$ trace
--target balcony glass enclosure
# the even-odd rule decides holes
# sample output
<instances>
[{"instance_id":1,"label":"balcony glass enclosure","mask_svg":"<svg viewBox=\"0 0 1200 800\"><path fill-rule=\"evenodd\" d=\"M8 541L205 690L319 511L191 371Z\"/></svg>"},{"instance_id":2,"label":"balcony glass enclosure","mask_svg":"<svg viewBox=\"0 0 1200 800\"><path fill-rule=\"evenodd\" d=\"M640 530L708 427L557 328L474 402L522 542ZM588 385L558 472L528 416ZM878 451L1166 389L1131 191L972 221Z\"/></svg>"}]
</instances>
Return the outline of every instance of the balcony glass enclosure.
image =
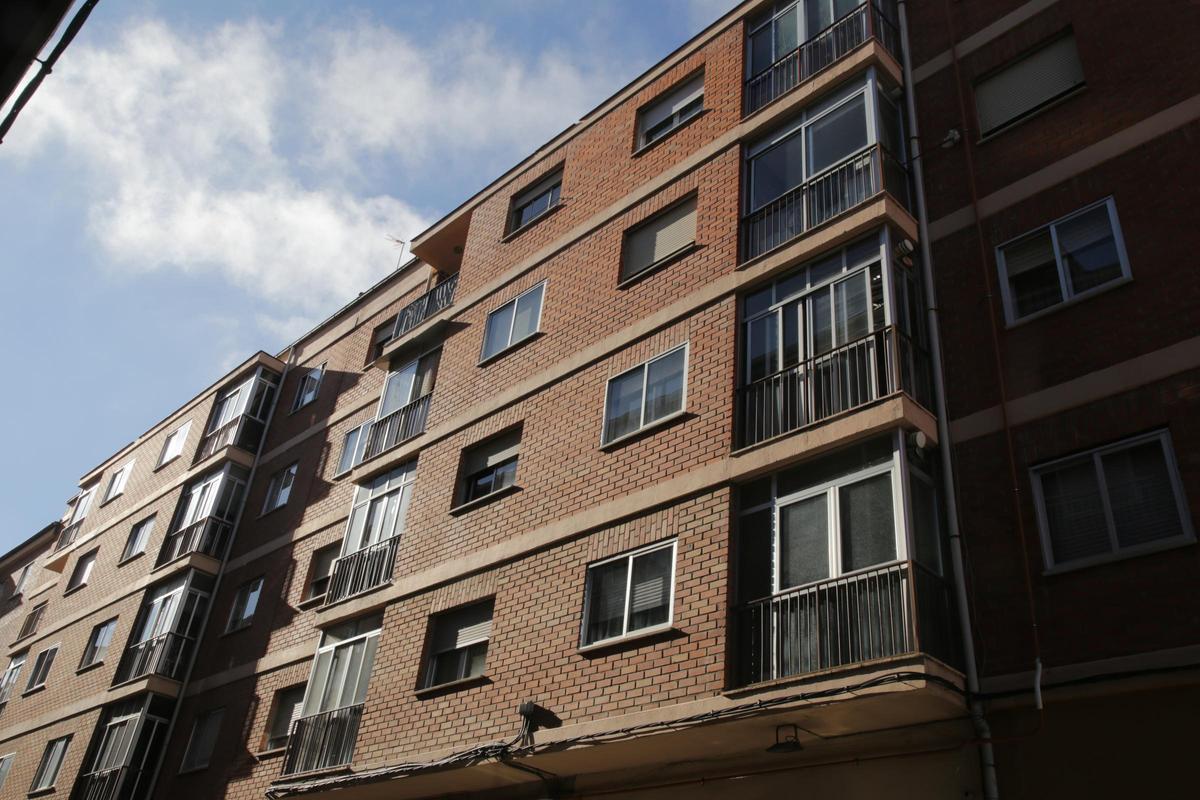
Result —
<instances>
[{"instance_id":1,"label":"balcony glass enclosure","mask_svg":"<svg viewBox=\"0 0 1200 800\"><path fill-rule=\"evenodd\" d=\"M245 469L235 464L227 464L222 469L198 479L185 488L162 546L157 563L160 566L193 553L199 553L223 560L230 538L233 525L244 499L248 474Z\"/></svg>"},{"instance_id":2,"label":"balcony glass enclosure","mask_svg":"<svg viewBox=\"0 0 1200 800\"><path fill-rule=\"evenodd\" d=\"M150 675L156 675L175 680L182 680L195 646L210 598L213 578L193 570L150 589L144 598L116 674L115 683L121 683Z\"/></svg>"},{"instance_id":3,"label":"balcony glass enclosure","mask_svg":"<svg viewBox=\"0 0 1200 800\"><path fill-rule=\"evenodd\" d=\"M266 421L276 397L280 376L260 366L247 377L219 392L195 460L199 461L209 457L225 446L234 445L249 452L257 452L265 429Z\"/></svg>"},{"instance_id":4,"label":"balcony glass enclosure","mask_svg":"<svg viewBox=\"0 0 1200 800\"><path fill-rule=\"evenodd\" d=\"M738 685L746 685L920 652L932 655L952 665L957 663L949 585L943 578L946 561L939 506L933 476L934 454L910 446L899 431L798 465L740 487L737 529L735 626Z\"/></svg>"},{"instance_id":5,"label":"balcony glass enclosure","mask_svg":"<svg viewBox=\"0 0 1200 800\"><path fill-rule=\"evenodd\" d=\"M910 257L890 258L896 246L895 234L886 228L795 269L742 299L742 371L738 396L738 447L749 446L903 391L928 407L930 379L925 322L920 281Z\"/></svg>"},{"instance_id":6,"label":"balcony glass enclosure","mask_svg":"<svg viewBox=\"0 0 1200 800\"><path fill-rule=\"evenodd\" d=\"M139 800L147 796L151 775L161 753L173 704L170 699L150 694L127 699L105 708L90 741L83 768L71 796L72 800Z\"/></svg>"}]
</instances>

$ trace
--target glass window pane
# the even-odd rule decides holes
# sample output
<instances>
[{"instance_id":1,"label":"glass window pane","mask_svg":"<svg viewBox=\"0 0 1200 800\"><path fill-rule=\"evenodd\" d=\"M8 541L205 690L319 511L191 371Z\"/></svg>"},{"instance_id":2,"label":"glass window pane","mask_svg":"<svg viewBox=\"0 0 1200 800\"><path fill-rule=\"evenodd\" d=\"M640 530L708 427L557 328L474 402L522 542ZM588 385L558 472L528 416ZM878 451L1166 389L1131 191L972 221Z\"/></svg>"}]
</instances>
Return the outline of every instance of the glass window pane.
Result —
<instances>
[{"instance_id":1,"label":"glass window pane","mask_svg":"<svg viewBox=\"0 0 1200 800\"><path fill-rule=\"evenodd\" d=\"M799 45L799 16L797 7L793 6L778 17L775 23L775 50L774 57L776 61L787 55Z\"/></svg>"},{"instance_id":2,"label":"glass window pane","mask_svg":"<svg viewBox=\"0 0 1200 800\"><path fill-rule=\"evenodd\" d=\"M848 572L895 560L896 554L891 475L888 473L843 487L839 491L843 571Z\"/></svg>"},{"instance_id":3,"label":"glass window pane","mask_svg":"<svg viewBox=\"0 0 1200 800\"><path fill-rule=\"evenodd\" d=\"M1090 456L1072 463L1056 467L1040 476L1045 513L1054 561L1060 563L1110 552L1111 546L1095 469Z\"/></svg>"},{"instance_id":4,"label":"glass window pane","mask_svg":"<svg viewBox=\"0 0 1200 800\"><path fill-rule=\"evenodd\" d=\"M750 37L750 50L751 74L755 75L770 67L774 60L773 51L773 26L769 24L761 28Z\"/></svg>"},{"instance_id":5,"label":"glass window pane","mask_svg":"<svg viewBox=\"0 0 1200 800\"><path fill-rule=\"evenodd\" d=\"M870 330L865 273L861 272L834 284L834 299L837 322L838 344L843 344L860 338L866 335Z\"/></svg>"},{"instance_id":6,"label":"glass window pane","mask_svg":"<svg viewBox=\"0 0 1200 800\"><path fill-rule=\"evenodd\" d=\"M779 509L780 520L779 589L781 590L829 578L828 527L827 495L822 494Z\"/></svg>"},{"instance_id":7,"label":"glass window pane","mask_svg":"<svg viewBox=\"0 0 1200 800\"><path fill-rule=\"evenodd\" d=\"M407 404L410 400L417 365L415 361L389 374L385 385L378 417L383 417Z\"/></svg>"},{"instance_id":8,"label":"glass window pane","mask_svg":"<svg viewBox=\"0 0 1200 800\"><path fill-rule=\"evenodd\" d=\"M737 558L737 571L736 575L738 602L745 603L766 597L772 593L773 508L766 508L749 514L742 515L738 521Z\"/></svg>"},{"instance_id":9,"label":"glass window pane","mask_svg":"<svg viewBox=\"0 0 1200 800\"><path fill-rule=\"evenodd\" d=\"M1112 229L1107 206L1100 206L1056 226L1060 252L1074 292L1080 293L1122 277L1122 269Z\"/></svg>"},{"instance_id":10,"label":"glass window pane","mask_svg":"<svg viewBox=\"0 0 1200 800\"><path fill-rule=\"evenodd\" d=\"M607 403L607 415L604 438L606 442L637 430L640 425L640 417L642 401L643 369L637 369L609 381Z\"/></svg>"},{"instance_id":11,"label":"glass window pane","mask_svg":"<svg viewBox=\"0 0 1200 800\"><path fill-rule=\"evenodd\" d=\"M669 620L672 556L672 548L667 547L652 551L633 558L630 606L629 632L665 623Z\"/></svg>"},{"instance_id":12,"label":"glass window pane","mask_svg":"<svg viewBox=\"0 0 1200 800\"><path fill-rule=\"evenodd\" d=\"M681 410L683 405L684 373L686 350L681 348L648 364L644 422L646 424Z\"/></svg>"},{"instance_id":13,"label":"glass window pane","mask_svg":"<svg viewBox=\"0 0 1200 800\"><path fill-rule=\"evenodd\" d=\"M591 569L588 576L589 582L588 616L585 640L586 644L621 635L623 631L628 560L620 559Z\"/></svg>"},{"instance_id":14,"label":"glass window pane","mask_svg":"<svg viewBox=\"0 0 1200 800\"><path fill-rule=\"evenodd\" d=\"M1063 299L1057 265L1049 232L1045 231L1004 248L1003 253L1010 290L1014 317L1022 317L1061 302Z\"/></svg>"},{"instance_id":15,"label":"glass window pane","mask_svg":"<svg viewBox=\"0 0 1200 800\"><path fill-rule=\"evenodd\" d=\"M749 381L755 381L774 373L778 369L777 314L770 314L747 324L747 359L749 366Z\"/></svg>"},{"instance_id":16,"label":"glass window pane","mask_svg":"<svg viewBox=\"0 0 1200 800\"><path fill-rule=\"evenodd\" d=\"M794 134L784 141L757 156L750 162L751 182L751 210L759 208L784 194L803 183L804 179L802 140L799 134Z\"/></svg>"},{"instance_id":17,"label":"glass window pane","mask_svg":"<svg viewBox=\"0 0 1200 800\"><path fill-rule=\"evenodd\" d=\"M483 358L487 358L508 346L510 330L512 326L515 307L515 303L509 303L489 315L486 325Z\"/></svg>"},{"instance_id":18,"label":"glass window pane","mask_svg":"<svg viewBox=\"0 0 1200 800\"><path fill-rule=\"evenodd\" d=\"M912 537L915 541L916 559L922 564L940 574L942 574L940 536L935 492L931 484L921 478L915 476L910 480L913 518L912 522L913 528Z\"/></svg>"},{"instance_id":19,"label":"glass window pane","mask_svg":"<svg viewBox=\"0 0 1200 800\"><path fill-rule=\"evenodd\" d=\"M813 175L833 165L867 145L866 113L864 97L860 95L814 122L807 127L809 148L809 176Z\"/></svg>"},{"instance_id":20,"label":"glass window pane","mask_svg":"<svg viewBox=\"0 0 1200 800\"><path fill-rule=\"evenodd\" d=\"M536 332L542 298L543 286L537 288L523 295L517 300L515 317L511 339L513 343L517 342Z\"/></svg>"},{"instance_id":21,"label":"glass window pane","mask_svg":"<svg viewBox=\"0 0 1200 800\"><path fill-rule=\"evenodd\" d=\"M812 330L812 339L808 356L814 356L829 351L833 346L833 335L829 287L825 288L812 295L809 308Z\"/></svg>"},{"instance_id":22,"label":"glass window pane","mask_svg":"<svg viewBox=\"0 0 1200 800\"><path fill-rule=\"evenodd\" d=\"M806 36L810 39L834 22L831 0L807 0L806 5L807 28Z\"/></svg>"},{"instance_id":23,"label":"glass window pane","mask_svg":"<svg viewBox=\"0 0 1200 800\"><path fill-rule=\"evenodd\" d=\"M1101 458L1119 546L1128 547L1157 540L1181 536L1183 532L1173 487L1161 443L1156 439L1122 450L1104 454Z\"/></svg>"}]
</instances>

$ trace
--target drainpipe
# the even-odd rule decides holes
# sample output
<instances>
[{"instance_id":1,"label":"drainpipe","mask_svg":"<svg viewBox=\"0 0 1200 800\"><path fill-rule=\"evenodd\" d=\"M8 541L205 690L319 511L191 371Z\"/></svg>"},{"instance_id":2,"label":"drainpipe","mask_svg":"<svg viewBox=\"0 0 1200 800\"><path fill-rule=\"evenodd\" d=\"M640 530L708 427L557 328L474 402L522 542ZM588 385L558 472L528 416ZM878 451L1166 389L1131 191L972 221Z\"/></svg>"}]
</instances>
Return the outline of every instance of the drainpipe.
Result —
<instances>
[{"instance_id":1,"label":"drainpipe","mask_svg":"<svg viewBox=\"0 0 1200 800\"><path fill-rule=\"evenodd\" d=\"M979 680L965 579L964 562L947 410L938 313L933 276L931 250L915 102L905 0L898 0L898 8L909 141L910 161L913 172L923 281L926 298L928 322L942 481L947 513L954 587L961 638L963 643L970 718L978 741L984 796L987 800L999 800L999 793L991 732L979 694Z\"/></svg>"},{"instance_id":2,"label":"drainpipe","mask_svg":"<svg viewBox=\"0 0 1200 800\"><path fill-rule=\"evenodd\" d=\"M182 709L191 675L198 653L200 643L208 632L208 627L224 575L225 562L232 551L249 496L249 491L256 473L267 435L281 396L285 378L293 365L295 357L295 348L289 348L288 357L280 377L274 400L264 423L262 438L247 478L243 502L231 529L230 539L226 547L225 557L216 576L208 605L203 616L200 636L196 641L197 648L191 658L186 672L180 684L178 698L171 715L163 740L162 750L156 764L145 795L148 798L153 797L157 782Z\"/></svg>"}]
</instances>

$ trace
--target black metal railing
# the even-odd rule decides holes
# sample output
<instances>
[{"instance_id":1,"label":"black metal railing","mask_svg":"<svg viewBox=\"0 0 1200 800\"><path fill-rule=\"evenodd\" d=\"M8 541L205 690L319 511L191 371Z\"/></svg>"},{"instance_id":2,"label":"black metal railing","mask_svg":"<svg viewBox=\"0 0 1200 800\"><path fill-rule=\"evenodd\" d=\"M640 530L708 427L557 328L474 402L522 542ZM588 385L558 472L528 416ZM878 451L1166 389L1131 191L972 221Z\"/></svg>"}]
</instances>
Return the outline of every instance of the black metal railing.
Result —
<instances>
[{"instance_id":1,"label":"black metal railing","mask_svg":"<svg viewBox=\"0 0 1200 800\"><path fill-rule=\"evenodd\" d=\"M326 594L326 605L366 592L390 582L392 578L399 536L395 536L341 557L334 561L329 588Z\"/></svg>"},{"instance_id":2,"label":"black metal railing","mask_svg":"<svg viewBox=\"0 0 1200 800\"><path fill-rule=\"evenodd\" d=\"M123 653L116 672L114 683L121 683L150 675L156 675L180 681L194 639L172 632L129 645Z\"/></svg>"},{"instance_id":3,"label":"black metal railing","mask_svg":"<svg viewBox=\"0 0 1200 800\"><path fill-rule=\"evenodd\" d=\"M422 322L448 306L452 303L458 280L457 272L402 309L398 314L395 327L391 339L395 340L414 328Z\"/></svg>"},{"instance_id":4,"label":"black metal railing","mask_svg":"<svg viewBox=\"0 0 1200 800\"><path fill-rule=\"evenodd\" d=\"M282 775L289 775L342 766L351 763L364 705L359 704L296 719L292 726L283 760Z\"/></svg>"},{"instance_id":5,"label":"black metal railing","mask_svg":"<svg viewBox=\"0 0 1200 800\"><path fill-rule=\"evenodd\" d=\"M741 224L743 261L755 258L794 239L809 230L871 199L885 190L907 205L908 201L908 178L905 166L880 145L873 145L832 166L776 199L742 218Z\"/></svg>"},{"instance_id":6,"label":"black metal railing","mask_svg":"<svg viewBox=\"0 0 1200 800\"><path fill-rule=\"evenodd\" d=\"M56 553L68 547L76 541L82 528L84 520L80 520L62 529L56 541L54 552Z\"/></svg>"},{"instance_id":7,"label":"black metal railing","mask_svg":"<svg viewBox=\"0 0 1200 800\"><path fill-rule=\"evenodd\" d=\"M897 562L791 590L744 605L737 611L736 630L738 638L738 684L746 685L920 652L924 652L954 664L950 591L941 578L916 562Z\"/></svg>"},{"instance_id":8,"label":"black metal railing","mask_svg":"<svg viewBox=\"0 0 1200 800\"><path fill-rule=\"evenodd\" d=\"M738 447L747 447L902 391L906 392L928 408L929 366L928 354L904 332L890 325L744 386L738 390Z\"/></svg>"},{"instance_id":9,"label":"black metal railing","mask_svg":"<svg viewBox=\"0 0 1200 800\"><path fill-rule=\"evenodd\" d=\"M217 517L210 516L197 521L166 536L159 554L156 566L161 566L192 553L201 553L219 559L223 559L230 535L231 527L230 523Z\"/></svg>"},{"instance_id":10,"label":"black metal railing","mask_svg":"<svg viewBox=\"0 0 1200 800\"><path fill-rule=\"evenodd\" d=\"M372 458L387 450L424 432L432 393L428 393L375 421L369 429L367 443L364 451L363 460Z\"/></svg>"},{"instance_id":11,"label":"black metal railing","mask_svg":"<svg viewBox=\"0 0 1200 800\"><path fill-rule=\"evenodd\" d=\"M194 460L198 462L208 458L222 448L234 444L237 433L239 423L242 417L239 415L215 429L207 433L202 440Z\"/></svg>"},{"instance_id":12,"label":"black metal railing","mask_svg":"<svg viewBox=\"0 0 1200 800\"><path fill-rule=\"evenodd\" d=\"M869 40L876 39L896 58L900 58L900 34L891 17L874 3L867 3L858 7L775 61L772 65L747 80L744 94L745 114L749 115L790 91L832 65Z\"/></svg>"},{"instance_id":13,"label":"black metal railing","mask_svg":"<svg viewBox=\"0 0 1200 800\"><path fill-rule=\"evenodd\" d=\"M122 766L109 769L95 771L80 776L71 795L71 800L123 800L133 795L133 787L140 783L141 771L128 766Z\"/></svg>"}]
</instances>

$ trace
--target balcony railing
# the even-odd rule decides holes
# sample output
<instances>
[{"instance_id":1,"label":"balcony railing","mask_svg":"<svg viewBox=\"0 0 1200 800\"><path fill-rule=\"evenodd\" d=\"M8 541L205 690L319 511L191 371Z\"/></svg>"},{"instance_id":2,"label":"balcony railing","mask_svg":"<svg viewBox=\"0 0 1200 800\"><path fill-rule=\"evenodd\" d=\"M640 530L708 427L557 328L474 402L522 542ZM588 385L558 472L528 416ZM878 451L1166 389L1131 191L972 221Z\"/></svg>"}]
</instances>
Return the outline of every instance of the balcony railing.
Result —
<instances>
[{"instance_id":1,"label":"balcony railing","mask_svg":"<svg viewBox=\"0 0 1200 800\"><path fill-rule=\"evenodd\" d=\"M122 683L150 675L156 675L175 680L180 680L193 642L192 638L171 632L163 634L128 646L122 655L116 674L114 683Z\"/></svg>"},{"instance_id":2,"label":"balcony railing","mask_svg":"<svg viewBox=\"0 0 1200 800\"><path fill-rule=\"evenodd\" d=\"M456 273L421 296L408 305L399 312L391 340L397 339L452 303L458 280L458 274Z\"/></svg>"},{"instance_id":3,"label":"balcony railing","mask_svg":"<svg viewBox=\"0 0 1200 800\"><path fill-rule=\"evenodd\" d=\"M431 397L433 393L429 393L375 421L369 430L367 443L364 451L363 460L370 459L399 444L412 438L425 431Z\"/></svg>"},{"instance_id":4,"label":"balcony railing","mask_svg":"<svg viewBox=\"0 0 1200 800\"><path fill-rule=\"evenodd\" d=\"M72 524L61 530L55 545L54 552L56 553L68 547L76 541L82 528L84 520L81 520Z\"/></svg>"},{"instance_id":5,"label":"balcony railing","mask_svg":"<svg viewBox=\"0 0 1200 800\"><path fill-rule=\"evenodd\" d=\"M124 800L134 796L143 776L142 771L129 766L123 766L110 769L92 772L80 776L71 795L71 800Z\"/></svg>"},{"instance_id":6,"label":"balcony railing","mask_svg":"<svg viewBox=\"0 0 1200 800\"><path fill-rule=\"evenodd\" d=\"M786 243L819 225L869 200L886 190L904 203L908 203L908 181L906 167L881 146L873 145L818 174L780 197L742 218L742 261L750 260Z\"/></svg>"},{"instance_id":7,"label":"balcony railing","mask_svg":"<svg viewBox=\"0 0 1200 800\"><path fill-rule=\"evenodd\" d=\"M351 763L364 705L358 704L297 719L292 725L283 761L282 774L289 775L342 766Z\"/></svg>"},{"instance_id":8,"label":"balcony railing","mask_svg":"<svg viewBox=\"0 0 1200 800\"><path fill-rule=\"evenodd\" d=\"M392 578L399 537L395 536L336 559L333 565L329 588L326 594L326 605L372 590L389 582Z\"/></svg>"},{"instance_id":9,"label":"balcony railing","mask_svg":"<svg viewBox=\"0 0 1200 800\"><path fill-rule=\"evenodd\" d=\"M950 591L941 577L915 562L897 562L780 593L745 605L737 611L736 626L739 650L737 678L739 685L747 685L909 654L928 653L952 665L957 664Z\"/></svg>"},{"instance_id":10,"label":"balcony railing","mask_svg":"<svg viewBox=\"0 0 1200 800\"><path fill-rule=\"evenodd\" d=\"M196 462L204 460L223 448L233 444L235 440L241 416L237 416L204 436L195 457Z\"/></svg>"},{"instance_id":11,"label":"balcony railing","mask_svg":"<svg viewBox=\"0 0 1200 800\"><path fill-rule=\"evenodd\" d=\"M818 74L869 40L875 38L896 58L900 59L900 39L898 29L887 15L872 2L858 7L777 60L769 67L747 80L744 94L745 114L749 115Z\"/></svg>"},{"instance_id":12,"label":"balcony railing","mask_svg":"<svg viewBox=\"0 0 1200 800\"><path fill-rule=\"evenodd\" d=\"M229 539L231 528L230 523L219 518L210 516L197 521L166 536L156 566L161 566L192 553L199 553L211 556L219 560L223 559Z\"/></svg>"},{"instance_id":13,"label":"balcony railing","mask_svg":"<svg viewBox=\"0 0 1200 800\"><path fill-rule=\"evenodd\" d=\"M902 391L906 392L925 406L929 406L930 367L927 353L899 328L891 325L751 383L738 390L739 435L738 447L747 447Z\"/></svg>"}]
</instances>

